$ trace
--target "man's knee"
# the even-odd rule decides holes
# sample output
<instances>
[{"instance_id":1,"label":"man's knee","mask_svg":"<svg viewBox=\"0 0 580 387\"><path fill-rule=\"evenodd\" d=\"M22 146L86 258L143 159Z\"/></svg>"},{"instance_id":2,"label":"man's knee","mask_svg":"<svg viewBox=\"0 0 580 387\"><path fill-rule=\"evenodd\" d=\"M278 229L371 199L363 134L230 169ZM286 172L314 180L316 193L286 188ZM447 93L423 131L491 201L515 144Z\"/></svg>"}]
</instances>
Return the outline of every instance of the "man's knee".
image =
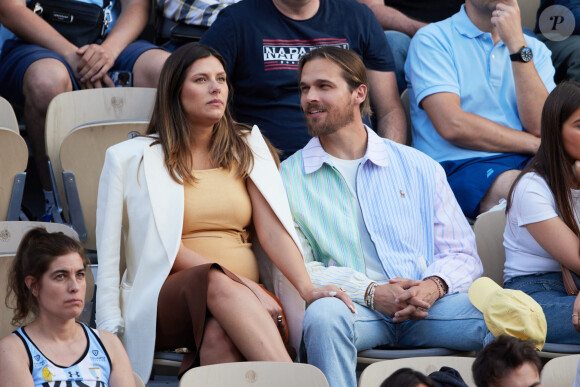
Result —
<instances>
[{"instance_id":1,"label":"man's knee","mask_svg":"<svg viewBox=\"0 0 580 387\"><path fill-rule=\"evenodd\" d=\"M502 173L495 179L490 187L490 191L494 192L495 195L501 198L507 198L512 185L521 172L520 170L511 169L513 170L508 170Z\"/></svg>"},{"instance_id":2,"label":"man's knee","mask_svg":"<svg viewBox=\"0 0 580 387\"><path fill-rule=\"evenodd\" d=\"M483 213L499 203L500 199L507 199L511 187L518 176L522 172L519 170L512 169L503 172L495 178L487 192L480 203L480 212Z\"/></svg>"},{"instance_id":3,"label":"man's knee","mask_svg":"<svg viewBox=\"0 0 580 387\"><path fill-rule=\"evenodd\" d=\"M27 105L31 106L44 111L52 99L57 95L64 92L72 91L72 82L68 71L65 65L61 62L55 59L47 58L35 62L29 66L25 73L23 80L23 92Z\"/></svg>"},{"instance_id":4,"label":"man's knee","mask_svg":"<svg viewBox=\"0 0 580 387\"><path fill-rule=\"evenodd\" d=\"M325 334L336 334L339 332L344 332L350 328L353 324L353 320L352 313L340 299L330 297L319 299L310 305L306 310L303 324L305 338L312 334L316 335Z\"/></svg>"},{"instance_id":5,"label":"man's knee","mask_svg":"<svg viewBox=\"0 0 580 387\"><path fill-rule=\"evenodd\" d=\"M163 66L166 60L170 54L166 51L159 49L152 49L145 52L139 56L133 67L134 86L139 87L157 87L158 80Z\"/></svg>"}]
</instances>

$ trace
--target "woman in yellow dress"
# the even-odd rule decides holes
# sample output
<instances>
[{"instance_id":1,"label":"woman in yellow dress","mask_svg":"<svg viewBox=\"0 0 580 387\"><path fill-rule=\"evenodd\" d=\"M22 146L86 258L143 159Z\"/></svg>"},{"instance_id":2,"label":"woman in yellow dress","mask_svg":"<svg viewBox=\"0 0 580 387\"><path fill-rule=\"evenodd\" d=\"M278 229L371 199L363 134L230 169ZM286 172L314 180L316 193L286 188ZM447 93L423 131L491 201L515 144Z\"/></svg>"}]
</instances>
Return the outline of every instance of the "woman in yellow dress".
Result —
<instances>
[{"instance_id":1,"label":"woman in yellow dress","mask_svg":"<svg viewBox=\"0 0 580 387\"><path fill-rule=\"evenodd\" d=\"M195 365L244 360L291 361L278 330L283 323L282 312L276 301L259 284L259 264L250 241L253 230L268 256L279 270L266 270L263 274L272 277L276 293L289 313L288 320L298 317L298 323L290 326L296 344L301 328L300 316L290 315L289 307L299 311L291 298L298 293L303 301L310 303L321 297L333 296L341 298L354 312L354 305L347 295L335 286L316 288L311 282L302 259L300 243L293 224L287 200L275 159L258 129L234 122L228 110L230 92L223 59L214 49L198 44L190 44L179 49L167 60L161 75L154 109L147 135L113 146L108 150L100 181L97 214L97 244L99 259L97 306L97 323L100 328L120 334L135 370L145 380L149 378L154 349L186 347L190 350L183 363L180 374ZM293 287L284 285L280 272L292 283ZM121 277L119 268L125 265L126 269Z\"/></svg>"}]
</instances>

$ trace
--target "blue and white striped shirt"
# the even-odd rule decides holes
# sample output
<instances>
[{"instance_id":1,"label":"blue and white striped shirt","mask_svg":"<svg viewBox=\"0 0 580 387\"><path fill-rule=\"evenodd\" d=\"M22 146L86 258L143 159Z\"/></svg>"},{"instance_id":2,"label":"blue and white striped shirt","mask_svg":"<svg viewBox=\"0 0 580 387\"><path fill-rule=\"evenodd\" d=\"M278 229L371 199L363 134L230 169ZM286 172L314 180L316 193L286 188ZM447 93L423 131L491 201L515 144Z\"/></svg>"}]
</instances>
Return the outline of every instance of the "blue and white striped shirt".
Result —
<instances>
[{"instance_id":1,"label":"blue and white striped shirt","mask_svg":"<svg viewBox=\"0 0 580 387\"><path fill-rule=\"evenodd\" d=\"M364 293L371 280L365 276L365 264L359 230L356 223L355 200L359 201L364 221L378 254L386 278L422 279L434 275L441 277L449 287L449 293L467 291L471 283L482 274L482 266L476 250L475 237L458 204L447 182L445 174L439 164L421 152L379 137L367 127L368 137L367 150L356 174L357 196L351 194L345 180L335 167L317 138L313 138L306 146L282 163L281 170L298 233L301 238L307 268L314 284L318 286L335 284L343 288L355 302L364 305Z\"/></svg>"}]
</instances>

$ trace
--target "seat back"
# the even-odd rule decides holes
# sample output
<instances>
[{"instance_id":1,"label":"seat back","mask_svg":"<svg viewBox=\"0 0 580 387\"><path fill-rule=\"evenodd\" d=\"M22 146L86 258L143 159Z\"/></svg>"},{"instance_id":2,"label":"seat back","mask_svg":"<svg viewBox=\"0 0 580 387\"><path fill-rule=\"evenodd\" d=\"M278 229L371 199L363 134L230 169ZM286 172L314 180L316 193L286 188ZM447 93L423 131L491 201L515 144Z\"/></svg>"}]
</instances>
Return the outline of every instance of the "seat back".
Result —
<instances>
[{"instance_id":1,"label":"seat back","mask_svg":"<svg viewBox=\"0 0 580 387\"><path fill-rule=\"evenodd\" d=\"M559 357L549 360L544 367L541 376L541 383L543 386L556 387L569 387L573 385L576 377L578 364L580 360L580 354L576 355L571 355Z\"/></svg>"},{"instance_id":2,"label":"seat back","mask_svg":"<svg viewBox=\"0 0 580 387\"><path fill-rule=\"evenodd\" d=\"M1 162L0 175L0 220L18 220L23 193L25 177L25 172L28 160L28 149L24 140L20 135L16 125L16 131L0 125L0 158ZM0 115L4 114L0 111ZM0 102L0 109L2 104Z\"/></svg>"},{"instance_id":3,"label":"seat back","mask_svg":"<svg viewBox=\"0 0 580 387\"><path fill-rule=\"evenodd\" d=\"M477 217L474 226L474 230L478 252L484 269L483 275L492 279L501 286L503 283L503 272L505 260L505 249L503 245L503 237L506 221L506 213L502 210L483 213Z\"/></svg>"},{"instance_id":4,"label":"seat back","mask_svg":"<svg viewBox=\"0 0 580 387\"><path fill-rule=\"evenodd\" d=\"M518 4L520 9L520 12L522 27L525 27L534 30L536 23L536 17L540 4L540 0L518 0Z\"/></svg>"},{"instance_id":5,"label":"seat back","mask_svg":"<svg viewBox=\"0 0 580 387\"><path fill-rule=\"evenodd\" d=\"M19 245L22 238L30 229L38 227L44 227L49 233L60 232L78 241L78 236L74 230L67 225L55 223L36 222L2 221L0 224L0 321L0 338L10 333L15 328L10 325L10 321L12 317L12 311L6 305L4 301L6 297L6 287L9 270ZM94 278L91 270L87 268L86 275L86 289L85 302L89 302L93 299L94 293Z\"/></svg>"},{"instance_id":6,"label":"seat back","mask_svg":"<svg viewBox=\"0 0 580 387\"><path fill-rule=\"evenodd\" d=\"M0 127L6 128L15 132L19 134L19 127L16 116L12 107L10 103L4 98L0 97Z\"/></svg>"},{"instance_id":7,"label":"seat back","mask_svg":"<svg viewBox=\"0 0 580 387\"><path fill-rule=\"evenodd\" d=\"M444 366L453 368L459 372L465 383L469 386L476 386L473 381L471 369L474 359L473 357L461 357L445 356L443 357L418 357L411 359L400 359L388 360L374 363L368 366L362 373L359 382L359 387L373 387L380 386L384 380L400 368L411 368L422 373L427 375L438 370Z\"/></svg>"},{"instance_id":8,"label":"seat back","mask_svg":"<svg viewBox=\"0 0 580 387\"><path fill-rule=\"evenodd\" d=\"M146 133L148 121L115 121L115 122L88 124L77 127L67 134L63 140L60 149L60 162L64 176L63 182L69 211L69 220L74 229L78 232L87 249L96 250L96 238L95 234L96 220L96 210L98 187L99 180L107 148L134 136Z\"/></svg>"},{"instance_id":9,"label":"seat back","mask_svg":"<svg viewBox=\"0 0 580 387\"><path fill-rule=\"evenodd\" d=\"M46 118L46 141L47 153L53 169L57 191L59 198L65 198L62 177L62 168L60 158L60 148L63 141L70 132L83 125L91 124L130 121L149 121L153 108L156 90L149 88L108 88L81 90L58 94L49 105ZM66 211L66 203L61 199L61 205Z\"/></svg>"},{"instance_id":10,"label":"seat back","mask_svg":"<svg viewBox=\"0 0 580 387\"><path fill-rule=\"evenodd\" d=\"M323 373L315 367L307 364L284 362L264 362L242 362L218 364L193 368L186 372L181 379L179 385L181 387L198 387L241 386L264 387L276 386L281 387L289 386L328 387L328 383Z\"/></svg>"},{"instance_id":11,"label":"seat back","mask_svg":"<svg viewBox=\"0 0 580 387\"><path fill-rule=\"evenodd\" d=\"M11 321L13 314L11 309L7 307L5 301L7 293L8 274L14 258L14 254L7 254L5 255L0 255L0 325L0 338L4 337L11 333L16 328L11 325Z\"/></svg>"}]
</instances>

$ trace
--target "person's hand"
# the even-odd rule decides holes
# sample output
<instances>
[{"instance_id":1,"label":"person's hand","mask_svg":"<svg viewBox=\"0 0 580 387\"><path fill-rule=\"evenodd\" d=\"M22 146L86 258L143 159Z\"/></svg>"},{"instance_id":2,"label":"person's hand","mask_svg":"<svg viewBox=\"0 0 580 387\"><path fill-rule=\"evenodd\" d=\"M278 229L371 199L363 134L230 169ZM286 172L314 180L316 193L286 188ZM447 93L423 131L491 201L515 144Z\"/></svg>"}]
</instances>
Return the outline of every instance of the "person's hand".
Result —
<instances>
[{"instance_id":1,"label":"person's hand","mask_svg":"<svg viewBox=\"0 0 580 387\"><path fill-rule=\"evenodd\" d=\"M322 287L318 287L312 286L306 293L304 297L305 301L310 304L318 299L326 297L334 297L338 298L343 301L352 313L356 313L356 309L354 304L348 295L340 288L335 285L327 285Z\"/></svg>"},{"instance_id":2,"label":"person's hand","mask_svg":"<svg viewBox=\"0 0 580 387\"><path fill-rule=\"evenodd\" d=\"M572 319L572 323L577 331L580 332L580 293L576 298L574 303L573 310Z\"/></svg>"},{"instance_id":3,"label":"person's hand","mask_svg":"<svg viewBox=\"0 0 580 387\"><path fill-rule=\"evenodd\" d=\"M115 87L114 83L108 75L109 74L105 74L105 76L101 79L94 82L86 81L88 82L82 83L79 82L80 89L84 89L102 88L105 87Z\"/></svg>"},{"instance_id":4,"label":"person's hand","mask_svg":"<svg viewBox=\"0 0 580 387\"><path fill-rule=\"evenodd\" d=\"M396 301L399 305L405 303L416 308L414 309L408 308L409 315L406 314L404 309L394 314L397 319L402 318L408 319L409 318L416 320L424 318L429 314L425 311L430 308L439 297L439 290L437 285L434 281L428 280L423 280L408 289L397 298Z\"/></svg>"},{"instance_id":5,"label":"person's hand","mask_svg":"<svg viewBox=\"0 0 580 387\"><path fill-rule=\"evenodd\" d=\"M381 313L393 317L393 322L402 322L415 315L419 318L424 318L427 314L424 312L418 311L416 305L411 305L406 302L398 302L399 297L409 289L418 285L421 281L402 278L391 279L389 284L379 285L375 287L374 304L375 309ZM427 305L418 301L419 307L424 307Z\"/></svg>"},{"instance_id":6,"label":"person's hand","mask_svg":"<svg viewBox=\"0 0 580 387\"><path fill-rule=\"evenodd\" d=\"M521 25L521 20L519 7L516 0L507 0L507 3L498 2L495 9L492 13L491 21L492 25L496 28L500 38L508 48L510 54L513 54L526 45Z\"/></svg>"},{"instance_id":7,"label":"person's hand","mask_svg":"<svg viewBox=\"0 0 580 387\"><path fill-rule=\"evenodd\" d=\"M80 47L76 52L81 58L77 70L79 75L79 79L82 84L86 84L99 85L96 87L109 86L114 86L113 83L107 75L107 73L113 65L116 59L113 51L103 44L90 44Z\"/></svg>"},{"instance_id":8,"label":"person's hand","mask_svg":"<svg viewBox=\"0 0 580 387\"><path fill-rule=\"evenodd\" d=\"M274 299L263 287L254 282L250 280L245 280L246 285L252 290L266 310L270 315L276 324L278 324L278 316L282 316L282 309L280 305ZM252 284L249 283L252 282Z\"/></svg>"}]
</instances>

